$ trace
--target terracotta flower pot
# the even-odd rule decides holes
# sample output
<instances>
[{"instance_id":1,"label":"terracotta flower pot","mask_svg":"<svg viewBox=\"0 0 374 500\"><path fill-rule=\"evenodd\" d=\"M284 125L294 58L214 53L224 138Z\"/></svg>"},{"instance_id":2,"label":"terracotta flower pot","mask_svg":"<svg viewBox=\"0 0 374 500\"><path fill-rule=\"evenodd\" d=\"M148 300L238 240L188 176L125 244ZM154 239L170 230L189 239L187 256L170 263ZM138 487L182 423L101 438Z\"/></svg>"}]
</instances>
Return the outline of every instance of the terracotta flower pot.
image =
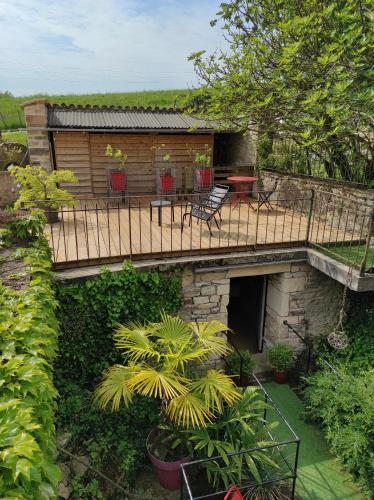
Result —
<instances>
[{"instance_id":1,"label":"terracotta flower pot","mask_svg":"<svg viewBox=\"0 0 374 500\"><path fill-rule=\"evenodd\" d=\"M155 473L161 486L170 491L179 490L181 483L181 470L180 468L181 464L189 462L191 458L187 457L181 458L180 460L174 461L163 461L159 459L152 454L150 450L150 444L154 435L155 431L154 429L147 437L147 448L149 457L153 467Z\"/></svg>"},{"instance_id":2,"label":"terracotta flower pot","mask_svg":"<svg viewBox=\"0 0 374 500\"><path fill-rule=\"evenodd\" d=\"M288 372L285 371L281 372L280 372L275 369L273 369L273 373L275 381L279 383L286 383L288 379Z\"/></svg>"},{"instance_id":3,"label":"terracotta flower pot","mask_svg":"<svg viewBox=\"0 0 374 500\"><path fill-rule=\"evenodd\" d=\"M196 179L199 186L203 188L208 188L212 185L213 181L213 169L211 168L206 168L202 169L196 169Z\"/></svg>"}]
</instances>

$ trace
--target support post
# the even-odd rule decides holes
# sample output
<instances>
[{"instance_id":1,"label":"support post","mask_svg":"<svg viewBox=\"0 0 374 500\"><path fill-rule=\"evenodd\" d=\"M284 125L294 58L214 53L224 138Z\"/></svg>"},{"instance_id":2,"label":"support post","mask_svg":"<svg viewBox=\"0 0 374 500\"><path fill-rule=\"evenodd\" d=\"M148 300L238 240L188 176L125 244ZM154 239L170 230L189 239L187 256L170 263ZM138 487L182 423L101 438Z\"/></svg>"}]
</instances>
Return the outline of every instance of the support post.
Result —
<instances>
[{"instance_id":1,"label":"support post","mask_svg":"<svg viewBox=\"0 0 374 500\"><path fill-rule=\"evenodd\" d=\"M361 263L360 270L360 276L363 276L365 273L367 260L370 246L371 237L373 232L374 226L374 210L373 210L370 215L370 219L368 229L366 240L365 250L363 259Z\"/></svg>"},{"instance_id":2,"label":"support post","mask_svg":"<svg viewBox=\"0 0 374 500\"><path fill-rule=\"evenodd\" d=\"M308 244L310 239L310 235L311 223L314 205L315 192L314 189L311 189L311 194L309 211L307 224L306 235L306 243Z\"/></svg>"}]
</instances>

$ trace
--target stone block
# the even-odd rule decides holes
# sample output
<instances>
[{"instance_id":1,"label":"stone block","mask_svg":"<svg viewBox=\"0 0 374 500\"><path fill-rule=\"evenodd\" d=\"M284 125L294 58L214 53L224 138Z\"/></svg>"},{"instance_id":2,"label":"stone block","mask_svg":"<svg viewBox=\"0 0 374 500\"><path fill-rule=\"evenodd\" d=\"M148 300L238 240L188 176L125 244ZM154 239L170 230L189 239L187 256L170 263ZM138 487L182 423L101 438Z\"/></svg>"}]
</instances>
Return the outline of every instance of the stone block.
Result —
<instances>
[{"instance_id":1,"label":"stone block","mask_svg":"<svg viewBox=\"0 0 374 500\"><path fill-rule=\"evenodd\" d=\"M207 296L195 296L197 297L193 297L193 303L196 305L202 304L209 303L209 297ZM208 306L211 307L211 305Z\"/></svg>"},{"instance_id":2,"label":"stone block","mask_svg":"<svg viewBox=\"0 0 374 500\"><path fill-rule=\"evenodd\" d=\"M218 295L211 295L210 298L210 302L214 303L218 303L220 299L220 296Z\"/></svg>"},{"instance_id":3,"label":"stone block","mask_svg":"<svg viewBox=\"0 0 374 500\"><path fill-rule=\"evenodd\" d=\"M230 295L222 295L221 298L221 302L220 300L221 305L223 305L227 306L229 302L230 297L228 296Z\"/></svg>"},{"instance_id":4,"label":"stone block","mask_svg":"<svg viewBox=\"0 0 374 500\"><path fill-rule=\"evenodd\" d=\"M224 284L220 285L217 285L217 294L220 295L226 295L230 293L230 285L228 284Z\"/></svg>"},{"instance_id":5,"label":"stone block","mask_svg":"<svg viewBox=\"0 0 374 500\"><path fill-rule=\"evenodd\" d=\"M212 295L216 294L216 286L210 285L206 285L201 287L201 295Z\"/></svg>"},{"instance_id":6,"label":"stone block","mask_svg":"<svg viewBox=\"0 0 374 500\"><path fill-rule=\"evenodd\" d=\"M276 314L283 317L287 316L289 312L289 303L290 297L288 293L281 292L272 286L268 286L267 297L267 307L273 309Z\"/></svg>"},{"instance_id":7,"label":"stone block","mask_svg":"<svg viewBox=\"0 0 374 500\"><path fill-rule=\"evenodd\" d=\"M212 308L212 304L208 302L207 303L203 303L195 304L194 309L196 313L197 309L198 311L205 310L210 310Z\"/></svg>"}]
</instances>

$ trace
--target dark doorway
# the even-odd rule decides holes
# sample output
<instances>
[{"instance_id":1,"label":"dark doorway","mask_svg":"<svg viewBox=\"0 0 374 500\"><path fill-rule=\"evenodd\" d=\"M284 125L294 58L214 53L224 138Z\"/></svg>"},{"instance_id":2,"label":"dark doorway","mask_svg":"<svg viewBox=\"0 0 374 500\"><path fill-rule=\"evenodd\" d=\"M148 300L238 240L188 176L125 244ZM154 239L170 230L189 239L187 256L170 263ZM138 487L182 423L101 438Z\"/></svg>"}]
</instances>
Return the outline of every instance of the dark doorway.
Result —
<instances>
[{"instance_id":1,"label":"dark doorway","mask_svg":"<svg viewBox=\"0 0 374 500\"><path fill-rule=\"evenodd\" d=\"M230 298L228 308L228 325L235 333L228 336L230 343L240 350L248 350L252 353L259 353L262 349L262 340L264 319L266 286L266 276L251 276L247 277L232 278L230 281Z\"/></svg>"}]
</instances>

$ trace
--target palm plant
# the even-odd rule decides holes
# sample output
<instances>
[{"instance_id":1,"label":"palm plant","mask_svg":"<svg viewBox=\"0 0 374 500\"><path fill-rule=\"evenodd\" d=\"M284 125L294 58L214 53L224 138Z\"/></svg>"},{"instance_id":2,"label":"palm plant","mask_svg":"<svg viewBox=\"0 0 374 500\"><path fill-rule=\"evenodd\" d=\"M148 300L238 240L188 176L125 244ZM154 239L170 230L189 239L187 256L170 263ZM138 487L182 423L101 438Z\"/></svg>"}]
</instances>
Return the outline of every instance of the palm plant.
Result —
<instances>
[{"instance_id":1,"label":"palm plant","mask_svg":"<svg viewBox=\"0 0 374 500\"><path fill-rule=\"evenodd\" d=\"M208 361L229 353L231 349L226 340L218 335L228 327L219 321L188 323L180 318L162 314L160 322L143 324L135 323L119 326L114 337L117 348L121 350L125 359L125 364L113 366L107 370L102 381L96 390L95 397L101 407L107 407L110 403L112 410L117 410L121 402L128 406L134 394L160 399L163 420L187 428L195 427L202 428L213 422L226 406L231 407L241 398L241 394L230 377L221 370L214 369L200 370ZM198 368L192 371L191 366Z\"/></svg>"},{"instance_id":2,"label":"palm plant","mask_svg":"<svg viewBox=\"0 0 374 500\"><path fill-rule=\"evenodd\" d=\"M270 437L270 433L279 422L268 423L263 419L264 409L270 406L259 397L257 387L247 387L242 393L242 398L231 407L225 406L222 413L216 421L205 428L188 430L184 431L186 440L190 443L198 457L205 458L217 457L204 463L206 470L208 482L214 487L218 486L223 483L226 489L232 484L241 484L251 479L257 484L262 484L262 471L270 468L274 470L278 468L277 462L272 458L266 449L261 451L261 447L274 444ZM249 452L238 453L244 450L254 450ZM178 440L178 433L175 434Z\"/></svg>"}]
</instances>

